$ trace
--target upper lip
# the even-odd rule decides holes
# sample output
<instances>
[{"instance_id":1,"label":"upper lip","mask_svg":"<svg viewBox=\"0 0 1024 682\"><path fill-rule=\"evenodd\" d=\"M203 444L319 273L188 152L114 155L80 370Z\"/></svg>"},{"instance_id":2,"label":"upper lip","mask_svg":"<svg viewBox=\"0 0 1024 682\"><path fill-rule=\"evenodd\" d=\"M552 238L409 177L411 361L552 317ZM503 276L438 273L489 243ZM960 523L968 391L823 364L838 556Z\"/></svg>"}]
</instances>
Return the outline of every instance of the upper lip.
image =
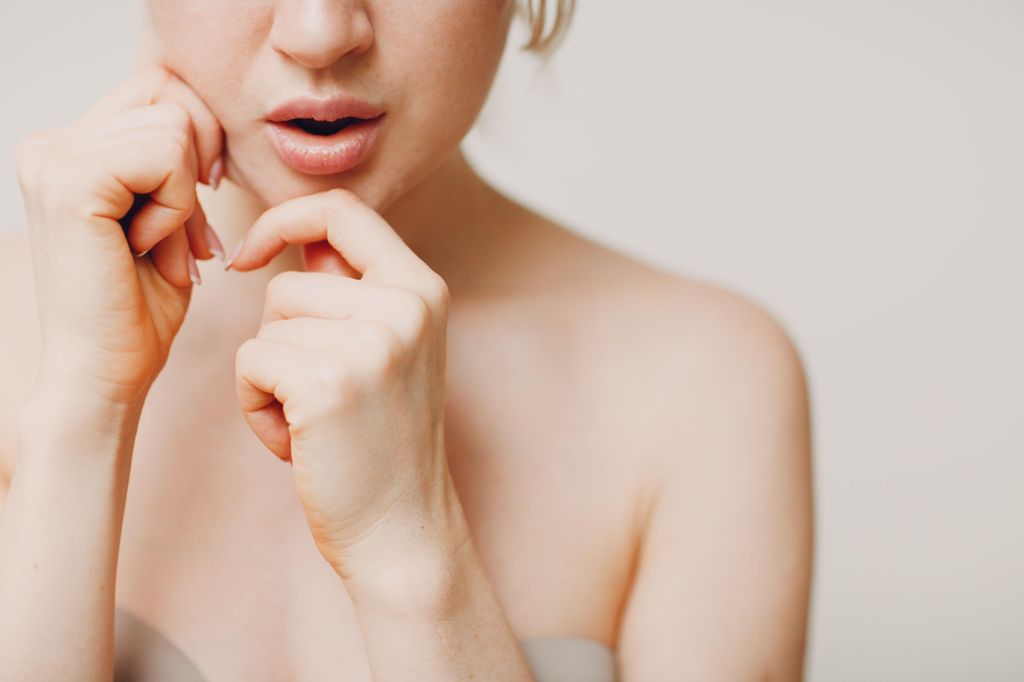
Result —
<instances>
[{"instance_id":1,"label":"upper lip","mask_svg":"<svg viewBox=\"0 0 1024 682\"><path fill-rule=\"evenodd\" d=\"M300 97L289 100L278 105L268 114L267 119L274 122L281 122L299 118L312 119L320 121L331 121L351 117L366 119L375 118L383 113L383 109L351 95L342 94L326 98Z\"/></svg>"}]
</instances>

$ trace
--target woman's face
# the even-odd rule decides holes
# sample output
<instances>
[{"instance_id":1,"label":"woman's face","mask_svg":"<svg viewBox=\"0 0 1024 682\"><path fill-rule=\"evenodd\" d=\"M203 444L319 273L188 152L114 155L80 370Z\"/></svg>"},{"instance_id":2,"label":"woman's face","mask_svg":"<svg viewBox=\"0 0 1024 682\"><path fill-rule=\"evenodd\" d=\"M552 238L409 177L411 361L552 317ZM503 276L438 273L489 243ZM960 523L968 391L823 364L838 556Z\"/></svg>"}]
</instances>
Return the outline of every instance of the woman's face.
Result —
<instances>
[{"instance_id":1,"label":"woman's face","mask_svg":"<svg viewBox=\"0 0 1024 682\"><path fill-rule=\"evenodd\" d=\"M227 175L268 205L337 186L349 188L380 212L437 168L457 147L480 111L500 61L514 9L513 0L149 0L153 25L165 63L196 91L223 126L227 140ZM385 114L363 130L375 129L372 142L363 155L356 153L368 134L321 128L315 136L304 121L272 123L267 119L278 106L297 98L325 99L352 95ZM291 150L291 163L287 161L277 147Z\"/></svg>"}]
</instances>

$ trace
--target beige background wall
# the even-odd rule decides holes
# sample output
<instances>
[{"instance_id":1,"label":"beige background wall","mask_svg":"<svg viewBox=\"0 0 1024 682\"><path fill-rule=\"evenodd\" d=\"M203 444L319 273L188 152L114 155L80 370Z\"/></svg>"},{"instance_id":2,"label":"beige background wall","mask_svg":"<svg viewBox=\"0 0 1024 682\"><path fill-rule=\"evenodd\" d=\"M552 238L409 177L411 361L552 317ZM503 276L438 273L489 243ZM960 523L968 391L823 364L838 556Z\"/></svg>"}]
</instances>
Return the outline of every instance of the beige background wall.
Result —
<instances>
[{"instance_id":1,"label":"beige background wall","mask_svg":"<svg viewBox=\"0 0 1024 682\"><path fill-rule=\"evenodd\" d=\"M828 2L704 0L581 1L572 34L544 74L512 44L495 91L467 146L480 167L503 188L573 226L661 266L723 282L759 300L784 321L802 350L811 380L815 408L819 541L808 671L811 680L1024 680L1024 309L1024 2L849 0ZM0 131L2 228L22 228L11 150L27 129L65 123L126 73L140 10L138 1L4 2L0 11Z\"/></svg>"}]
</instances>

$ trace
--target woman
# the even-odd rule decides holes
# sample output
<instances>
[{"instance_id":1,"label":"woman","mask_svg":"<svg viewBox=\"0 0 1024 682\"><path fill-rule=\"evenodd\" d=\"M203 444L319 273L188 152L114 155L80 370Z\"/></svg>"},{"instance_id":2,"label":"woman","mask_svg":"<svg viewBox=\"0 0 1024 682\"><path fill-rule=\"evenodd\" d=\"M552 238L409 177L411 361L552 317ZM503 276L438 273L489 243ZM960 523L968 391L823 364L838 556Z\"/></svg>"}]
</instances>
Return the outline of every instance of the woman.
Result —
<instances>
[{"instance_id":1,"label":"woman","mask_svg":"<svg viewBox=\"0 0 1024 682\"><path fill-rule=\"evenodd\" d=\"M172 679L245 680L659 679L798 679L801 675L810 572L811 524L808 411L803 373L794 347L776 321L739 296L644 265L575 234L488 187L458 149L490 89L516 9L512 1L151 0L145 67L69 127L30 134L18 150L29 237L7 237L1 267L10 334L3 335L3 519L0 555L0 678L30 680ZM544 12L530 11L534 47L546 43ZM227 267L197 268L217 254ZM27 300L36 300L37 330Z\"/></svg>"}]
</instances>

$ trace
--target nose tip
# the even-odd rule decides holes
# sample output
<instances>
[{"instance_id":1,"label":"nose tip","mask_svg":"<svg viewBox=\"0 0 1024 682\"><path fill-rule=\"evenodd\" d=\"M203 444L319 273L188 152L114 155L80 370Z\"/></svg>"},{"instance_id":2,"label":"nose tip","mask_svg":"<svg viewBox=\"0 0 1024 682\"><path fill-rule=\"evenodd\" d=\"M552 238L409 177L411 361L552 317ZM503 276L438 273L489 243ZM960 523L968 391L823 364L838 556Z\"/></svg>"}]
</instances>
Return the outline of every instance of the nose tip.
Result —
<instances>
[{"instance_id":1,"label":"nose tip","mask_svg":"<svg viewBox=\"0 0 1024 682\"><path fill-rule=\"evenodd\" d=\"M270 34L270 43L276 51L307 67L316 69L328 67L347 55L361 54L370 48L374 38L372 25L360 2L349 0L279 0Z\"/></svg>"}]
</instances>

